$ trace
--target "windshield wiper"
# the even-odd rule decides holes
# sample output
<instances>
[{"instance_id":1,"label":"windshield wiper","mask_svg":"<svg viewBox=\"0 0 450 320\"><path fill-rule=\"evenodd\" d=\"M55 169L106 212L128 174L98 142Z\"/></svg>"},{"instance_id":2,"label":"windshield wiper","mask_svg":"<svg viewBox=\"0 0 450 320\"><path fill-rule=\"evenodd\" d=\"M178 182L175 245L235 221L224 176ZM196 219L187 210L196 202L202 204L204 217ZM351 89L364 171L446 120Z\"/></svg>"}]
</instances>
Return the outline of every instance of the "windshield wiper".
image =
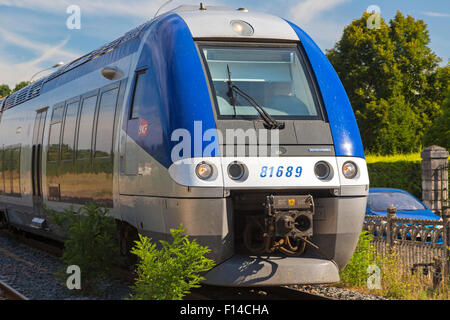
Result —
<instances>
[{"instance_id":1,"label":"windshield wiper","mask_svg":"<svg viewBox=\"0 0 450 320\"><path fill-rule=\"evenodd\" d=\"M229 66L227 64L228 80L228 90L227 95L234 110L234 117L236 117L236 100L234 96L233 92L235 92L241 96L250 103L251 106L255 108L260 116L266 123L269 129L282 129L286 126L284 122L280 122L275 119L252 97L245 92L232 82L231 78L231 74Z\"/></svg>"}]
</instances>

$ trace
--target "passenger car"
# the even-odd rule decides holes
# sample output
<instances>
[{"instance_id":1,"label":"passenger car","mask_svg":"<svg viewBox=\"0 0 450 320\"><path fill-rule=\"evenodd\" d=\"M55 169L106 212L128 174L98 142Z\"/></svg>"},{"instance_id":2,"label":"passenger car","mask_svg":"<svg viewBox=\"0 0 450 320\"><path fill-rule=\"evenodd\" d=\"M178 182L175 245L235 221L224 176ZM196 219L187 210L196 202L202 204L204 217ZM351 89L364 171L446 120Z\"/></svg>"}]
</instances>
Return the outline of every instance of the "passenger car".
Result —
<instances>
[{"instance_id":1,"label":"passenger car","mask_svg":"<svg viewBox=\"0 0 450 320\"><path fill-rule=\"evenodd\" d=\"M59 212L72 207L77 208L89 201L108 209L108 214L117 220L122 255L129 254L138 233L150 237L154 242L171 239L170 230L182 224L187 234L210 249L209 255L217 265L205 275L205 283L212 285L247 286L330 283L339 281L339 270L345 267L354 252L363 223L368 192L369 180L361 137L350 102L336 72L322 51L302 29L279 17L246 10L203 6L183 6L160 15L100 48L62 67L55 72L0 100L0 224L59 240L63 238L42 210L43 205Z\"/></svg>"},{"instance_id":2,"label":"passenger car","mask_svg":"<svg viewBox=\"0 0 450 320\"><path fill-rule=\"evenodd\" d=\"M401 189L381 188L371 188L370 187L366 215L374 215L387 216L387 209L390 205L394 205L397 210L396 216L400 218L434 220L440 220L440 217L432 212L428 207L415 197L406 191Z\"/></svg>"}]
</instances>

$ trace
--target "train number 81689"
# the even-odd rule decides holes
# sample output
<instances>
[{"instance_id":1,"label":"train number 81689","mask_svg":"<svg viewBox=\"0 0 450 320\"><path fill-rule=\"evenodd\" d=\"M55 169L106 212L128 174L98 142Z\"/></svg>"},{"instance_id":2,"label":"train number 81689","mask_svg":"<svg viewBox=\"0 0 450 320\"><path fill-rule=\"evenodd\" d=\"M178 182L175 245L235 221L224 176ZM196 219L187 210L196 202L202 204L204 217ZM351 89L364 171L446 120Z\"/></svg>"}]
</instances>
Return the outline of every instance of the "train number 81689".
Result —
<instances>
[{"instance_id":1,"label":"train number 81689","mask_svg":"<svg viewBox=\"0 0 450 320\"><path fill-rule=\"evenodd\" d=\"M302 168L303 167L299 166L294 169L294 167L293 166L289 166L285 168L284 166L280 166L276 167L272 166L268 167L269 166L263 166L261 169L260 176L261 178L284 177L290 178L292 177L297 178L301 177L302 172Z\"/></svg>"}]
</instances>

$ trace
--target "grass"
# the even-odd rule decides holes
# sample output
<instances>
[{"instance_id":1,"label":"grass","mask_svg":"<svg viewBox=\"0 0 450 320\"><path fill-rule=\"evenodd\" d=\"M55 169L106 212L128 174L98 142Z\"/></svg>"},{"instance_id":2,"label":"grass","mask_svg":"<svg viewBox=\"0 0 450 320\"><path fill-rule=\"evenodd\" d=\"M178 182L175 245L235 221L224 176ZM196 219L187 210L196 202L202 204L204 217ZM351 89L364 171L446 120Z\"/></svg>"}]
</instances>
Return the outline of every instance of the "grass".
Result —
<instances>
[{"instance_id":1,"label":"grass","mask_svg":"<svg viewBox=\"0 0 450 320\"><path fill-rule=\"evenodd\" d=\"M355 252L347 266L340 272L341 282L335 286L350 289L365 294L369 294L381 296L395 300L450 300L450 281L443 281L441 287L434 289L432 287L432 275L425 276L419 271L413 274L408 267L402 264L400 256L395 251L383 257L376 251L371 242L371 237L367 232L363 231L361 235ZM369 265L374 265L380 268L380 288L376 289L368 289L367 280L372 275L367 272Z\"/></svg>"},{"instance_id":2,"label":"grass","mask_svg":"<svg viewBox=\"0 0 450 320\"><path fill-rule=\"evenodd\" d=\"M442 287L434 289L432 287L432 280L431 273L429 276L425 276L420 272L411 273L408 267L403 265L399 256L394 250L392 253L382 259L381 265L382 275L381 280L382 288L378 290L374 290L377 294L396 300L449 300L449 289L448 284L443 283Z\"/></svg>"},{"instance_id":3,"label":"grass","mask_svg":"<svg viewBox=\"0 0 450 320\"><path fill-rule=\"evenodd\" d=\"M366 156L366 162L370 164L371 163L384 162L388 162L388 163L401 161L412 162L420 162L422 159L420 153L411 153L413 154L409 154L387 155L387 156L368 154Z\"/></svg>"}]
</instances>

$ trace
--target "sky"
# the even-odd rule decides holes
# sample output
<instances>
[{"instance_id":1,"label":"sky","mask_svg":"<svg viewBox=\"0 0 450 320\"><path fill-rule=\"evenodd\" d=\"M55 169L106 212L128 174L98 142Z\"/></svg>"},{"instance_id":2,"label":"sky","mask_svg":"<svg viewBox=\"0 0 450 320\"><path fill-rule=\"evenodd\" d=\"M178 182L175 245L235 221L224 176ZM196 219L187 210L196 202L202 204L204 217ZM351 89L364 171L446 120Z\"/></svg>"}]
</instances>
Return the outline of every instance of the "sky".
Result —
<instances>
[{"instance_id":1,"label":"sky","mask_svg":"<svg viewBox=\"0 0 450 320\"><path fill-rule=\"evenodd\" d=\"M13 88L19 81L28 81L35 73L48 68L59 62L67 63L115 39L153 17L159 8L167 0L0 0L0 84L6 83ZM430 47L446 64L450 58L450 0L270 0L203 0L206 5L223 5L233 8L245 7L252 11L259 11L276 15L294 22L307 32L316 42L322 50L331 49L340 38L344 27L360 17L372 4L378 7L384 20L390 21L398 10L417 19L423 19L428 26L431 40ZM71 5L80 7L80 29L68 29L67 22L74 11L66 12ZM199 4L201 0L174 0L163 8L162 13L183 4ZM40 73L39 77L51 73L52 70Z\"/></svg>"}]
</instances>

